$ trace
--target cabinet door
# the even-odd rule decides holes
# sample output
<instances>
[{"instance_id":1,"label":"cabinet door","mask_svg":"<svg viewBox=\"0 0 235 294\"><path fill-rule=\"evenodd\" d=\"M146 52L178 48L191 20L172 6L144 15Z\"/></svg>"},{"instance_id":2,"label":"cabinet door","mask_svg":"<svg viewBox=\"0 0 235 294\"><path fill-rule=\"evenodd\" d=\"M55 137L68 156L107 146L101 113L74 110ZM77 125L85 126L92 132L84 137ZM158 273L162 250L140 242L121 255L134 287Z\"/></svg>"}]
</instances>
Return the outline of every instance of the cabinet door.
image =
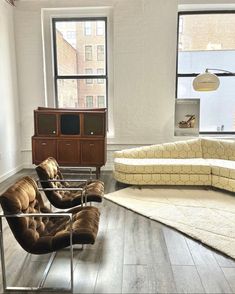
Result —
<instances>
[{"instance_id":1,"label":"cabinet door","mask_svg":"<svg viewBox=\"0 0 235 294\"><path fill-rule=\"evenodd\" d=\"M79 154L80 154L79 150L80 144L79 146L79 141L75 140L58 140L58 145L57 147L58 153L57 159L58 157L58 162L62 164L76 164L80 163L80 161Z\"/></svg>"},{"instance_id":2,"label":"cabinet door","mask_svg":"<svg viewBox=\"0 0 235 294\"><path fill-rule=\"evenodd\" d=\"M87 140L81 142L81 164L92 165L96 165L100 166L104 164L104 141L102 140Z\"/></svg>"},{"instance_id":3,"label":"cabinet door","mask_svg":"<svg viewBox=\"0 0 235 294\"><path fill-rule=\"evenodd\" d=\"M56 158L56 140L46 139L33 139L32 144L33 142L33 163L38 164L42 162L44 160L49 157L52 157Z\"/></svg>"}]
</instances>

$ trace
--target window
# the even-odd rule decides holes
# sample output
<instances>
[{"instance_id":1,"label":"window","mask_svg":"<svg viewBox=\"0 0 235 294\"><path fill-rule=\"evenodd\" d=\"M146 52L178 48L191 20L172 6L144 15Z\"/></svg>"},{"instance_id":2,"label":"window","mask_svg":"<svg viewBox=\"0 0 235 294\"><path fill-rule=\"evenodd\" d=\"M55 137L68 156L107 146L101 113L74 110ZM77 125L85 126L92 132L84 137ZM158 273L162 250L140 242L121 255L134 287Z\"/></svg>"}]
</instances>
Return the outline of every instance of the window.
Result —
<instances>
[{"instance_id":1,"label":"window","mask_svg":"<svg viewBox=\"0 0 235 294\"><path fill-rule=\"evenodd\" d=\"M86 108L93 108L93 96L86 96Z\"/></svg>"},{"instance_id":2,"label":"window","mask_svg":"<svg viewBox=\"0 0 235 294\"><path fill-rule=\"evenodd\" d=\"M85 36L89 36L92 35L92 23L89 21L85 21L84 24L84 34Z\"/></svg>"},{"instance_id":3,"label":"window","mask_svg":"<svg viewBox=\"0 0 235 294\"><path fill-rule=\"evenodd\" d=\"M104 23L100 21L97 21L96 26L96 35L99 36L103 36L104 34Z\"/></svg>"},{"instance_id":4,"label":"window","mask_svg":"<svg viewBox=\"0 0 235 294\"><path fill-rule=\"evenodd\" d=\"M97 96L98 100L97 104L98 108L104 108L105 106L105 101L104 96L98 96L98 98Z\"/></svg>"},{"instance_id":5,"label":"window","mask_svg":"<svg viewBox=\"0 0 235 294\"><path fill-rule=\"evenodd\" d=\"M66 37L69 39L77 38L76 37L76 32L74 31L67 31L66 33Z\"/></svg>"},{"instance_id":6,"label":"window","mask_svg":"<svg viewBox=\"0 0 235 294\"><path fill-rule=\"evenodd\" d=\"M104 73L104 69L102 68L98 68L97 71L97 75L103 75ZM104 79L97 79L97 83L99 84L103 84L104 83Z\"/></svg>"},{"instance_id":7,"label":"window","mask_svg":"<svg viewBox=\"0 0 235 294\"><path fill-rule=\"evenodd\" d=\"M235 19L235 11L201 11L199 12L180 12L178 16L178 38L177 65L176 98L200 98L200 133L235 133L235 96L234 92L235 86L235 77L233 73L235 73L235 37L234 33ZM192 89L192 80L200 73L204 72L207 68L218 76L220 80L220 86L217 91L209 92L197 92ZM229 71L232 73L226 73L216 69Z\"/></svg>"},{"instance_id":8,"label":"window","mask_svg":"<svg viewBox=\"0 0 235 294\"><path fill-rule=\"evenodd\" d=\"M75 107L80 108L87 108L95 107L99 102L93 101L93 97L104 96L104 105L107 105L108 78L107 73L107 59L106 50L107 42L106 31L107 33L106 25L107 19L98 17L99 18L81 18L83 19L75 18L53 18L53 34L54 56L55 89L56 103L57 107L71 108ZM104 34L98 38L96 35L89 37L89 42L87 45L87 38L83 33L85 28L91 27L92 28L97 26L97 22L101 22L103 24ZM74 30L76 47L71 46L66 39L67 32ZM100 59L98 63L94 56L93 49L100 48ZM97 68L102 70L97 71Z\"/></svg>"},{"instance_id":9,"label":"window","mask_svg":"<svg viewBox=\"0 0 235 294\"><path fill-rule=\"evenodd\" d=\"M85 61L92 61L92 46L90 45L86 45L85 48Z\"/></svg>"},{"instance_id":10,"label":"window","mask_svg":"<svg viewBox=\"0 0 235 294\"><path fill-rule=\"evenodd\" d=\"M87 75L91 75L92 73L92 69L88 68L90 69L85 69L86 76ZM93 79L86 79L86 84L92 84L93 83Z\"/></svg>"},{"instance_id":11,"label":"window","mask_svg":"<svg viewBox=\"0 0 235 294\"><path fill-rule=\"evenodd\" d=\"M97 60L99 61L103 61L104 59L104 45L97 45Z\"/></svg>"}]
</instances>

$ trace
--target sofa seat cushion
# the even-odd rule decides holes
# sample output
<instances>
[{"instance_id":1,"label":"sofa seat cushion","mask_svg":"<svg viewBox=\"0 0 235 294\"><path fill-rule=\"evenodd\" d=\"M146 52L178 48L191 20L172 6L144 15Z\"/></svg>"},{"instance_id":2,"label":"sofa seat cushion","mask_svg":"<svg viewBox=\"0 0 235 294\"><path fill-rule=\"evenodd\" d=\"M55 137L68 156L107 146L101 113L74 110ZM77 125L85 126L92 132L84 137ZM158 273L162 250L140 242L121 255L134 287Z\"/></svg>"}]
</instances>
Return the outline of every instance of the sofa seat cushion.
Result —
<instances>
[{"instance_id":1,"label":"sofa seat cushion","mask_svg":"<svg viewBox=\"0 0 235 294\"><path fill-rule=\"evenodd\" d=\"M206 160L201 158L183 159L158 159L154 158L148 159L119 158L115 158L114 162L115 170L116 171L124 173L145 174L211 174L211 170L210 163Z\"/></svg>"},{"instance_id":2,"label":"sofa seat cushion","mask_svg":"<svg viewBox=\"0 0 235 294\"><path fill-rule=\"evenodd\" d=\"M222 177L233 179L235 179L235 161L218 159L207 159L208 162L211 166L211 171L212 175L216 175Z\"/></svg>"}]
</instances>

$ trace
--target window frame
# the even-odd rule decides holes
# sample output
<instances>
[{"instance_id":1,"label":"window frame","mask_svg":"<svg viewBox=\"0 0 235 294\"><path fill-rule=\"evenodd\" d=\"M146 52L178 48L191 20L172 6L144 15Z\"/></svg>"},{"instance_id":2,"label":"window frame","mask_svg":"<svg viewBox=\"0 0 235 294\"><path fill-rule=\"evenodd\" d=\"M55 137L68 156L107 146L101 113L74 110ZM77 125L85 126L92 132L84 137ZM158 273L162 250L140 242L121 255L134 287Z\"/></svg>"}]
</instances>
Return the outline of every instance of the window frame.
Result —
<instances>
[{"instance_id":1,"label":"window frame","mask_svg":"<svg viewBox=\"0 0 235 294\"><path fill-rule=\"evenodd\" d=\"M180 11L178 12L177 21L177 34L176 55L176 75L175 94L175 98L178 99L184 99L179 97L178 96L178 80L179 78L190 77L195 77L201 73L198 72L183 74L178 73L178 61L179 49L178 51L179 45L179 36L180 16L183 15L190 15L211 14L235 14L235 10L234 9L232 10L205 10L201 11L195 10L196 11L191 10L187 11ZM214 131L215 132L207 131L199 132L199 134L204 135L202 134L207 134L211 135L216 134L224 135L235 134L235 130L234 132L230 131L218 131L220 132ZM235 78L234 74L218 72L215 74L219 77L233 77Z\"/></svg>"},{"instance_id":2,"label":"window frame","mask_svg":"<svg viewBox=\"0 0 235 294\"><path fill-rule=\"evenodd\" d=\"M106 81L105 91L104 96L105 94L105 103L107 110L108 108L108 58L107 54L108 50L107 46L108 42L107 40L108 36L107 25L107 17L71 17L67 16L69 17L52 17L52 41L53 53L54 75L54 82L55 104L56 108L59 108L58 91L57 80L63 80L67 79L76 80L83 80L90 79L94 80L98 79L102 79ZM67 21L81 22L92 21L104 21L105 25L104 30L104 58L105 66L104 68L105 74L101 75L94 74L88 75L83 74L69 75L58 75L57 55L56 32L56 22L65 22ZM87 109L87 106L86 108L83 109Z\"/></svg>"}]
</instances>

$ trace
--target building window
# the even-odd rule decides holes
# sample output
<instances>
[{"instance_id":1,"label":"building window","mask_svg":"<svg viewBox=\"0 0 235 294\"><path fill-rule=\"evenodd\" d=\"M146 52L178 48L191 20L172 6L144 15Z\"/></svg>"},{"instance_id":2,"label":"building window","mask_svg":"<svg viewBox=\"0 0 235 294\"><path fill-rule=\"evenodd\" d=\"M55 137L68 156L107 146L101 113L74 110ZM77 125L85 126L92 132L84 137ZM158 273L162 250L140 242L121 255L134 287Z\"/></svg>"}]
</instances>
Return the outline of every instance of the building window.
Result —
<instances>
[{"instance_id":1,"label":"building window","mask_svg":"<svg viewBox=\"0 0 235 294\"><path fill-rule=\"evenodd\" d=\"M93 96L86 96L86 108L93 108Z\"/></svg>"},{"instance_id":2,"label":"building window","mask_svg":"<svg viewBox=\"0 0 235 294\"><path fill-rule=\"evenodd\" d=\"M86 69L85 70L85 74L88 75L92 75L93 70L90 68ZM86 79L86 84L93 84L93 79Z\"/></svg>"},{"instance_id":3,"label":"building window","mask_svg":"<svg viewBox=\"0 0 235 294\"><path fill-rule=\"evenodd\" d=\"M104 45L97 45L97 60L99 61L103 61L104 59Z\"/></svg>"},{"instance_id":4,"label":"building window","mask_svg":"<svg viewBox=\"0 0 235 294\"><path fill-rule=\"evenodd\" d=\"M97 96L98 100L97 104L98 108L104 108L105 106L105 97L103 96L98 96L98 98Z\"/></svg>"},{"instance_id":5,"label":"building window","mask_svg":"<svg viewBox=\"0 0 235 294\"><path fill-rule=\"evenodd\" d=\"M178 38L177 65L176 98L200 98L200 133L235 133L235 100L234 96L235 82L235 49L234 27L235 25L235 11L205 11L195 12L180 12L178 15ZM192 83L193 79L200 73L205 72L206 69L211 69L210 72L214 73L220 78L220 86L217 91L209 92L197 92L193 90ZM217 69L228 71L232 73L226 73Z\"/></svg>"},{"instance_id":6,"label":"building window","mask_svg":"<svg viewBox=\"0 0 235 294\"><path fill-rule=\"evenodd\" d=\"M84 35L87 36L91 36L92 34L92 22L88 21L85 21L84 24Z\"/></svg>"},{"instance_id":7,"label":"building window","mask_svg":"<svg viewBox=\"0 0 235 294\"><path fill-rule=\"evenodd\" d=\"M92 61L92 46L90 45L86 45L85 48L85 61Z\"/></svg>"},{"instance_id":8,"label":"building window","mask_svg":"<svg viewBox=\"0 0 235 294\"><path fill-rule=\"evenodd\" d=\"M104 69L102 68L98 68L97 71L97 75L104 75ZM103 78L101 79L97 79L97 83L99 84L103 84L104 83L104 79Z\"/></svg>"},{"instance_id":9,"label":"building window","mask_svg":"<svg viewBox=\"0 0 235 294\"><path fill-rule=\"evenodd\" d=\"M101 21L97 21L96 26L96 35L99 36L103 36L104 34L104 23Z\"/></svg>"},{"instance_id":10,"label":"building window","mask_svg":"<svg viewBox=\"0 0 235 294\"><path fill-rule=\"evenodd\" d=\"M91 98L85 98L88 97L93 97L104 96L104 104L107 105L108 82L107 67L107 17L97 17L95 18L90 17L88 18L62 18L64 19L56 18L52 19L53 35L55 86L55 91L56 107L71 108L75 107L83 109L87 108L96 107L96 101L90 102ZM96 28L98 22L103 24L104 32L103 36L97 38L96 34L92 34L89 38L89 42L87 45L87 38L83 33L85 28ZM65 37L68 31L75 31L75 36L74 43L76 43L75 47L72 46ZM94 59L93 47L94 48L100 47L102 58L97 64L96 56ZM103 70L97 72L97 68Z\"/></svg>"}]
</instances>

